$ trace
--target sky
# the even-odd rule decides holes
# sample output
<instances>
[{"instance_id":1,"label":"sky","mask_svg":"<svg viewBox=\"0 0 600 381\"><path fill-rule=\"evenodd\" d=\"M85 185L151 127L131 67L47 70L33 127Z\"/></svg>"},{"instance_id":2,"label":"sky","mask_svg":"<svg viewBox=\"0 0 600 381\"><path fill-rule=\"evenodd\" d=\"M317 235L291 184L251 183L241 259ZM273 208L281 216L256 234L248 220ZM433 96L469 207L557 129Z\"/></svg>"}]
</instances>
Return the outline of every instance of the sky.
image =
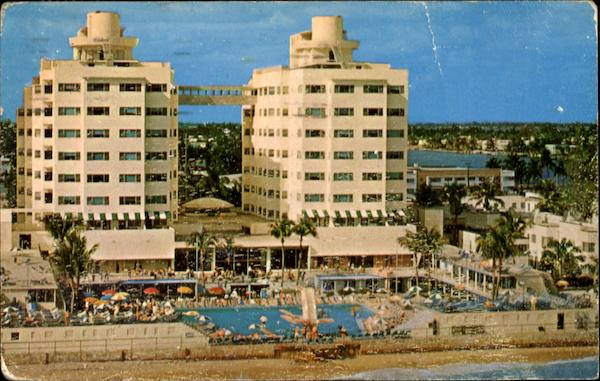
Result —
<instances>
[{"instance_id":1,"label":"sky","mask_svg":"<svg viewBox=\"0 0 600 381\"><path fill-rule=\"evenodd\" d=\"M86 22L86 13L98 10L119 12L126 35L140 38L133 57L143 61L169 61L175 71L175 83L182 85L240 85L248 83L253 69L288 64L290 35L310 29L312 15L341 15L349 39L360 41L360 48L354 52L354 61L386 63L409 72L409 123L432 122L598 122L597 14L591 2L559 1L513 2L482 2L121 2L40 2L3 4L0 43L0 100L4 117L13 119L17 108L22 104L22 87L31 83L31 78L39 74L39 58L70 59L73 53L67 42ZM240 106L181 106L180 122L240 122Z\"/></svg>"}]
</instances>

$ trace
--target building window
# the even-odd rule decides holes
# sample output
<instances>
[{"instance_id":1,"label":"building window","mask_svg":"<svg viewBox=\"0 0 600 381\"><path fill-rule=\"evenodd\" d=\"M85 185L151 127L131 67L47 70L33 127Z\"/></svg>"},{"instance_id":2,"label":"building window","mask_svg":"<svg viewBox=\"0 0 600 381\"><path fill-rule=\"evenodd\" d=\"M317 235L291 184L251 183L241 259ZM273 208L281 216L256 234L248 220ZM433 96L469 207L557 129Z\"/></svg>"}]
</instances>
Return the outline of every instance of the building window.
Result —
<instances>
[{"instance_id":1,"label":"building window","mask_svg":"<svg viewBox=\"0 0 600 381\"><path fill-rule=\"evenodd\" d=\"M382 179L382 175L381 173L371 172L365 172L367 173L362 173L362 180L365 181L381 181Z\"/></svg>"},{"instance_id":2,"label":"building window","mask_svg":"<svg viewBox=\"0 0 600 381\"><path fill-rule=\"evenodd\" d=\"M119 155L119 160L122 161L137 161L141 160L141 153L139 152L120 152Z\"/></svg>"},{"instance_id":3,"label":"building window","mask_svg":"<svg viewBox=\"0 0 600 381\"><path fill-rule=\"evenodd\" d=\"M147 84L146 87L146 92L166 92L167 90L167 85L165 84Z\"/></svg>"},{"instance_id":4,"label":"building window","mask_svg":"<svg viewBox=\"0 0 600 381\"><path fill-rule=\"evenodd\" d=\"M140 92L141 90L141 84L139 83L121 83L119 86L119 90L122 92Z\"/></svg>"},{"instance_id":5,"label":"building window","mask_svg":"<svg viewBox=\"0 0 600 381\"><path fill-rule=\"evenodd\" d=\"M80 90L80 84L76 83L59 83L58 86L58 91L61 92L79 92Z\"/></svg>"},{"instance_id":6,"label":"building window","mask_svg":"<svg viewBox=\"0 0 600 381\"><path fill-rule=\"evenodd\" d=\"M403 173L401 172L387 172L386 175L386 180L403 180Z\"/></svg>"},{"instance_id":7,"label":"building window","mask_svg":"<svg viewBox=\"0 0 600 381\"><path fill-rule=\"evenodd\" d=\"M120 205L140 205L141 203L141 197L139 196L121 196L120 195L119 200Z\"/></svg>"},{"instance_id":8,"label":"building window","mask_svg":"<svg viewBox=\"0 0 600 381\"><path fill-rule=\"evenodd\" d=\"M305 173L305 180L307 181L324 180L325 178L325 176L323 172L309 172Z\"/></svg>"},{"instance_id":9,"label":"building window","mask_svg":"<svg viewBox=\"0 0 600 381\"><path fill-rule=\"evenodd\" d=\"M387 133L387 137L390 138L404 138L404 130L388 130Z\"/></svg>"},{"instance_id":10,"label":"building window","mask_svg":"<svg viewBox=\"0 0 600 381\"><path fill-rule=\"evenodd\" d=\"M87 177L87 182L90 183L108 183L109 181L109 175L107 174L88 174Z\"/></svg>"},{"instance_id":11,"label":"building window","mask_svg":"<svg viewBox=\"0 0 600 381\"><path fill-rule=\"evenodd\" d=\"M58 137L61 138L79 138L80 136L80 130L68 129L59 129L58 132Z\"/></svg>"},{"instance_id":12,"label":"building window","mask_svg":"<svg viewBox=\"0 0 600 381\"><path fill-rule=\"evenodd\" d=\"M383 116L383 108L363 108L363 116Z\"/></svg>"},{"instance_id":13,"label":"building window","mask_svg":"<svg viewBox=\"0 0 600 381\"><path fill-rule=\"evenodd\" d=\"M90 138L109 138L109 130L107 129L89 129L91 130L87 130L87 137Z\"/></svg>"},{"instance_id":14,"label":"building window","mask_svg":"<svg viewBox=\"0 0 600 381\"><path fill-rule=\"evenodd\" d=\"M87 160L90 161L108 161L109 159L109 152L88 152L87 155Z\"/></svg>"},{"instance_id":15,"label":"building window","mask_svg":"<svg viewBox=\"0 0 600 381\"><path fill-rule=\"evenodd\" d=\"M160 130L146 130L146 137L149 138L167 138L167 131L166 129L162 129Z\"/></svg>"},{"instance_id":16,"label":"building window","mask_svg":"<svg viewBox=\"0 0 600 381\"><path fill-rule=\"evenodd\" d=\"M388 108L387 111L387 116L392 117L399 117L404 116L404 109L402 108Z\"/></svg>"},{"instance_id":17,"label":"building window","mask_svg":"<svg viewBox=\"0 0 600 381\"><path fill-rule=\"evenodd\" d=\"M334 108L334 115L337 116L354 116L354 109L352 108Z\"/></svg>"},{"instance_id":18,"label":"building window","mask_svg":"<svg viewBox=\"0 0 600 381\"><path fill-rule=\"evenodd\" d=\"M363 159L368 160L378 160L383 158L383 155L381 151L363 151L362 156Z\"/></svg>"},{"instance_id":19,"label":"building window","mask_svg":"<svg viewBox=\"0 0 600 381\"><path fill-rule=\"evenodd\" d=\"M353 151L334 151L334 157L332 157L336 160L352 160L353 158Z\"/></svg>"},{"instance_id":20,"label":"building window","mask_svg":"<svg viewBox=\"0 0 600 381\"><path fill-rule=\"evenodd\" d=\"M80 196L58 196L58 204L61 205L79 205L80 203Z\"/></svg>"},{"instance_id":21,"label":"building window","mask_svg":"<svg viewBox=\"0 0 600 381\"><path fill-rule=\"evenodd\" d=\"M105 196L94 196L90 197L87 197L87 205L109 205L109 197Z\"/></svg>"},{"instance_id":22,"label":"building window","mask_svg":"<svg viewBox=\"0 0 600 381\"><path fill-rule=\"evenodd\" d=\"M80 160L80 152L59 152L58 156L58 160Z\"/></svg>"},{"instance_id":23,"label":"building window","mask_svg":"<svg viewBox=\"0 0 600 381\"><path fill-rule=\"evenodd\" d=\"M308 93L324 93L326 92L326 88L325 85L306 85L305 88L305 92Z\"/></svg>"},{"instance_id":24,"label":"building window","mask_svg":"<svg viewBox=\"0 0 600 381\"><path fill-rule=\"evenodd\" d=\"M401 193L386 193L386 201L391 202L403 201L403 194Z\"/></svg>"},{"instance_id":25,"label":"building window","mask_svg":"<svg viewBox=\"0 0 600 381\"><path fill-rule=\"evenodd\" d=\"M124 183L137 183L141 182L141 175L139 174L120 174L119 177L119 182Z\"/></svg>"},{"instance_id":26,"label":"building window","mask_svg":"<svg viewBox=\"0 0 600 381\"><path fill-rule=\"evenodd\" d=\"M325 130L311 129L305 131L305 137L309 138L312 137L325 137Z\"/></svg>"},{"instance_id":27,"label":"building window","mask_svg":"<svg viewBox=\"0 0 600 381\"><path fill-rule=\"evenodd\" d=\"M595 243L591 242L582 242L582 251L587 252L595 252Z\"/></svg>"},{"instance_id":28,"label":"building window","mask_svg":"<svg viewBox=\"0 0 600 381\"><path fill-rule=\"evenodd\" d=\"M363 138L376 138L383 137L383 130L377 129L365 129L367 130L363 130Z\"/></svg>"},{"instance_id":29,"label":"building window","mask_svg":"<svg viewBox=\"0 0 600 381\"><path fill-rule=\"evenodd\" d=\"M333 176L333 180L336 181L353 181L353 173L349 172L351 173L343 172L345 173L334 173Z\"/></svg>"},{"instance_id":30,"label":"building window","mask_svg":"<svg viewBox=\"0 0 600 381\"><path fill-rule=\"evenodd\" d=\"M324 159L325 157L325 155L323 151L306 151L305 154L305 159Z\"/></svg>"},{"instance_id":31,"label":"building window","mask_svg":"<svg viewBox=\"0 0 600 381\"><path fill-rule=\"evenodd\" d=\"M166 160L167 158L167 152L146 152L145 156L145 160Z\"/></svg>"},{"instance_id":32,"label":"building window","mask_svg":"<svg viewBox=\"0 0 600 381\"><path fill-rule=\"evenodd\" d=\"M404 159L404 152L402 151L387 151L386 156L386 157L388 160L393 159L400 159L400 160Z\"/></svg>"},{"instance_id":33,"label":"building window","mask_svg":"<svg viewBox=\"0 0 600 381\"><path fill-rule=\"evenodd\" d=\"M58 110L58 115L63 116L75 116L80 115L81 112L80 107L59 107Z\"/></svg>"},{"instance_id":34,"label":"building window","mask_svg":"<svg viewBox=\"0 0 600 381\"><path fill-rule=\"evenodd\" d=\"M167 202L167 196L165 195L147 195L145 198L146 205L147 204L166 204Z\"/></svg>"},{"instance_id":35,"label":"building window","mask_svg":"<svg viewBox=\"0 0 600 381\"><path fill-rule=\"evenodd\" d=\"M87 86L87 91L90 92L108 92L110 88L110 84L108 83L88 83Z\"/></svg>"},{"instance_id":36,"label":"building window","mask_svg":"<svg viewBox=\"0 0 600 381\"><path fill-rule=\"evenodd\" d=\"M58 182L80 182L80 174L59 174L58 177Z\"/></svg>"},{"instance_id":37,"label":"building window","mask_svg":"<svg viewBox=\"0 0 600 381\"><path fill-rule=\"evenodd\" d=\"M334 92L337 93L354 93L354 85L335 85L334 88Z\"/></svg>"},{"instance_id":38,"label":"building window","mask_svg":"<svg viewBox=\"0 0 600 381\"><path fill-rule=\"evenodd\" d=\"M119 130L119 137L122 138L140 138L141 136L141 130L137 129L123 129Z\"/></svg>"},{"instance_id":39,"label":"building window","mask_svg":"<svg viewBox=\"0 0 600 381\"><path fill-rule=\"evenodd\" d=\"M343 129L339 130L334 130L334 137L337 138L353 138L354 135L353 130L347 129Z\"/></svg>"},{"instance_id":40,"label":"building window","mask_svg":"<svg viewBox=\"0 0 600 381\"><path fill-rule=\"evenodd\" d=\"M306 108L305 111L305 115L311 117L318 117L322 118L326 117L326 115L325 108Z\"/></svg>"},{"instance_id":41,"label":"building window","mask_svg":"<svg viewBox=\"0 0 600 381\"><path fill-rule=\"evenodd\" d=\"M304 201L307 202L324 202L324 194L305 194L304 197Z\"/></svg>"},{"instance_id":42,"label":"building window","mask_svg":"<svg viewBox=\"0 0 600 381\"><path fill-rule=\"evenodd\" d=\"M167 108L163 107L147 107L146 110L146 116L166 116L167 114Z\"/></svg>"},{"instance_id":43,"label":"building window","mask_svg":"<svg viewBox=\"0 0 600 381\"><path fill-rule=\"evenodd\" d=\"M333 202L336 203L349 203L353 202L353 195L351 194L334 194L333 197Z\"/></svg>"},{"instance_id":44,"label":"building window","mask_svg":"<svg viewBox=\"0 0 600 381\"><path fill-rule=\"evenodd\" d=\"M388 85L387 92L389 94L403 94L404 92L404 87L403 85L395 86L391 85Z\"/></svg>"},{"instance_id":45,"label":"building window","mask_svg":"<svg viewBox=\"0 0 600 381\"><path fill-rule=\"evenodd\" d=\"M363 88L363 92L366 93L383 93L383 90L384 86L382 85L364 85Z\"/></svg>"},{"instance_id":46,"label":"building window","mask_svg":"<svg viewBox=\"0 0 600 381\"><path fill-rule=\"evenodd\" d=\"M145 177L145 181L148 182L166 182L167 180L167 173L158 173L154 174L146 174Z\"/></svg>"},{"instance_id":47,"label":"building window","mask_svg":"<svg viewBox=\"0 0 600 381\"><path fill-rule=\"evenodd\" d=\"M141 114L141 107L120 107L120 115L123 116L140 116Z\"/></svg>"},{"instance_id":48,"label":"building window","mask_svg":"<svg viewBox=\"0 0 600 381\"><path fill-rule=\"evenodd\" d=\"M87 115L90 116L96 116L109 115L110 111L110 108L108 107L88 107L87 110Z\"/></svg>"},{"instance_id":49,"label":"building window","mask_svg":"<svg viewBox=\"0 0 600 381\"><path fill-rule=\"evenodd\" d=\"M362 202L381 202L382 200L382 195L380 194L363 194L362 197Z\"/></svg>"}]
</instances>

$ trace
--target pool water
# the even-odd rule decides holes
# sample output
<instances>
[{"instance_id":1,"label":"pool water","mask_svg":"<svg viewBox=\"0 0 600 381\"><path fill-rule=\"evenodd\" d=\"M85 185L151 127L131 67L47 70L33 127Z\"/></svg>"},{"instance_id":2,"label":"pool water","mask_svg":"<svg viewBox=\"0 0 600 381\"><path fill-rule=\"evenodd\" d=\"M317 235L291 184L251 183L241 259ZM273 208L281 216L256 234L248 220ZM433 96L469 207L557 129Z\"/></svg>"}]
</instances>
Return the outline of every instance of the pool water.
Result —
<instances>
[{"instance_id":1,"label":"pool water","mask_svg":"<svg viewBox=\"0 0 600 381\"><path fill-rule=\"evenodd\" d=\"M301 315L301 306L240 307L227 308L207 308L181 309L180 312L195 310L209 318L217 327L228 329L234 333L248 335L259 331L248 327L252 324L259 324L261 316L267 316L266 328L277 335L293 335L295 326L287 321L281 318L280 308L297 315ZM318 311L322 310L326 317L331 317L334 321L330 323L319 324L319 332L325 334L337 334L339 325L344 326L350 335L358 335L362 334L355 319L365 319L375 313L363 305L353 304L341 304L339 305L317 305ZM183 320L190 323L198 322L194 317L182 316ZM354 307L355 316L351 313Z\"/></svg>"}]
</instances>

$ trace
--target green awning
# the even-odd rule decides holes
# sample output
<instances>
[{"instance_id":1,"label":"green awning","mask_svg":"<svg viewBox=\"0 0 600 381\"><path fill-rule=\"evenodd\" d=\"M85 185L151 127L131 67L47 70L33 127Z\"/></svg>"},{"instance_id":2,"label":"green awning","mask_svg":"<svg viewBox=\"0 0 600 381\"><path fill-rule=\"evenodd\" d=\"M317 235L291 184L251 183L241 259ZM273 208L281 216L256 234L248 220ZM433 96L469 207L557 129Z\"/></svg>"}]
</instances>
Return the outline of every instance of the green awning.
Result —
<instances>
[{"instance_id":1,"label":"green awning","mask_svg":"<svg viewBox=\"0 0 600 381\"><path fill-rule=\"evenodd\" d=\"M118 217L117 213L112 213L112 220L114 221L118 221Z\"/></svg>"},{"instance_id":2,"label":"green awning","mask_svg":"<svg viewBox=\"0 0 600 381\"><path fill-rule=\"evenodd\" d=\"M171 213L170 211L166 211L165 213L166 217L168 220L171 219Z\"/></svg>"},{"instance_id":3,"label":"green awning","mask_svg":"<svg viewBox=\"0 0 600 381\"><path fill-rule=\"evenodd\" d=\"M315 219L318 219L319 217L317 210L312 210L313 215Z\"/></svg>"},{"instance_id":4,"label":"green awning","mask_svg":"<svg viewBox=\"0 0 600 381\"><path fill-rule=\"evenodd\" d=\"M78 213L78 220L83 220L83 213Z\"/></svg>"},{"instance_id":5,"label":"green awning","mask_svg":"<svg viewBox=\"0 0 600 381\"><path fill-rule=\"evenodd\" d=\"M156 211L154 213L153 211L155 219L160 219L160 212Z\"/></svg>"},{"instance_id":6,"label":"green awning","mask_svg":"<svg viewBox=\"0 0 600 381\"><path fill-rule=\"evenodd\" d=\"M94 213L88 213L88 220L93 221L94 219Z\"/></svg>"},{"instance_id":7,"label":"green awning","mask_svg":"<svg viewBox=\"0 0 600 381\"><path fill-rule=\"evenodd\" d=\"M100 220L104 221L106 220L106 216L105 213L100 213Z\"/></svg>"},{"instance_id":8,"label":"green awning","mask_svg":"<svg viewBox=\"0 0 600 381\"><path fill-rule=\"evenodd\" d=\"M323 210L323 211L325 218L329 218L331 216L329 215L327 210Z\"/></svg>"},{"instance_id":9,"label":"green awning","mask_svg":"<svg viewBox=\"0 0 600 381\"><path fill-rule=\"evenodd\" d=\"M307 211L305 210L302 211L303 215L303 217L306 221L307 220L311 217L309 217Z\"/></svg>"},{"instance_id":10,"label":"green awning","mask_svg":"<svg viewBox=\"0 0 600 381\"><path fill-rule=\"evenodd\" d=\"M125 221L129 221L129 213L125 212L124 214L123 212L123 218Z\"/></svg>"},{"instance_id":11,"label":"green awning","mask_svg":"<svg viewBox=\"0 0 600 381\"><path fill-rule=\"evenodd\" d=\"M366 212L368 216L369 219L373 219L373 216L371 210L367 210Z\"/></svg>"},{"instance_id":12,"label":"green awning","mask_svg":"<svg viewBox=\"0 0 600 381\"><path fill-rule=\"evenodd\" d=\"M346 218L350 219L354 219L353 218L351 214L350 211L346 210L345 213L346 214Z\"/></svg>"},{"instance_id":13,"label":"green awning","mask_svg":"<svg viewBox=\"0 0 600 381\"><path fill-rule=\"evenodd\" d=\"M342 217L339 211L336 210L335 212L334 210L335 218L339 219L343 218Z\"/></svg>"},{"instance_id":14,"label":"green awning","mask_svg":"<svg viewBox=\"0 0 600 381\"><path fill-rule=\"evenodd\" d=\"M362 219L363 218L362 214L360 210L357 210L356 213L358 217L358 218Z\"/></svg>"},{"instance_id":15,"label":"green awning","mask_svg":"<svg viewBox=\"0 0 600 381\"><path fill-rule=\"evenodd\" d=\"M377 215L380 216L378 217L382 219L385 218L382 211L381 210L377 210Z\"/></svg>"},{"instance_id":16,"label":"green awning","mask_svg":"<svg viewBox=\"0 0 600 381\"><path fill-rule=\"evenodd\" d=\"M135 214L135 220L137 221L141 221L141 214L137 212Z\"/></svg>"}]
</instances>

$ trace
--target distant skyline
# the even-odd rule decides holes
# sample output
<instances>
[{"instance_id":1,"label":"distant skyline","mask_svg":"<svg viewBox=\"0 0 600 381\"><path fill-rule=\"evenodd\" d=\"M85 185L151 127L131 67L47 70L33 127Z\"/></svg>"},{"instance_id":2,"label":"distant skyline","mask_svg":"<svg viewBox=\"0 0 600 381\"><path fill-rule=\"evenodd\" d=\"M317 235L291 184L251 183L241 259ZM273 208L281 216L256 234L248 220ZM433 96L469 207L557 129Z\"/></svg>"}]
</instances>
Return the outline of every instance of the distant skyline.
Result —
<instances>
[{"instance_id":1,"label":"distant skyline","mask_svg":"<svg viewBox=\"0 0 600 381\"><path fill-rule=\"evenodd\" d=\"M119 12L125 35L139 37L139 45L134 50L134 58L144 61L169 61L175 71L175 83L183 85L241 85L248 82L253 69L288 64L290 35L310 29L312 15L342 15L349 39L360 40L360 46L354 55L355 60L385 63L409 70L409 100L408 117L410 123L431 122L598 122L597 46L596 15L591 2L539 2L233 2L72 2L54 3L38 2L4 5L0 46L1 102L4 117L14 120L16 109L22 105L22 88L38 75L40 58L71 59L73 54L67 42L86 22L86 13L97 10ZM240 122L240 107L181 106L181 122Z\"/></svg>"}]
</instances>

